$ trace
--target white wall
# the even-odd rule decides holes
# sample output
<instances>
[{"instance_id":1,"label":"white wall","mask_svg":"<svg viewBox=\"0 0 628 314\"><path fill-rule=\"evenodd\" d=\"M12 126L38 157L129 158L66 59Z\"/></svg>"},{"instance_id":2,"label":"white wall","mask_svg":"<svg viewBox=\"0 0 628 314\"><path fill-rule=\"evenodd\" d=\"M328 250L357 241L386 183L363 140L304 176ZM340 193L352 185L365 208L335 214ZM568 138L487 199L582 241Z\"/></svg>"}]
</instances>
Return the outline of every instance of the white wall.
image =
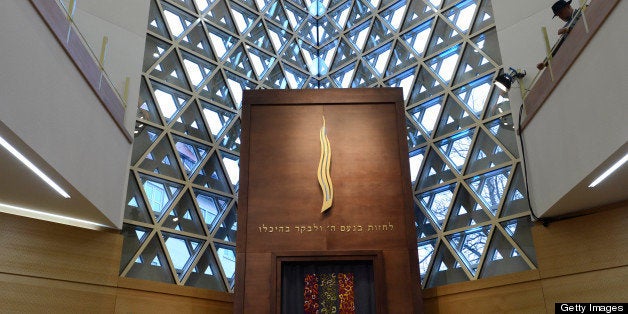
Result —
<instances>
[{"instance_id":1,"label":"white wall","mask_svg":"<svg viewBox=\"0 0 628 314\"><path fill-rule=\"evenodd\" d=\"M571 209L556 203L568 201L570 194L589 192L574 188L594 175L594 171L625 144L628 136L628 68L625 56L628 46L626 13L627 3L621 0L615 9L523 132L528 162L527 167L533 206L537 215L552 216L564 214L569 210L586 208L590 205L570 203ZM540 31L542 25L553 25L553 30L565 24L557 19L551 21L551 5L554 1L519 1L510 0L493 2L504 65L528 69L527 84L534 76L536 63L543 59L545 48ZM519 90L509 92L514 112L518 112L520 103ZM597 201L604 202L604 195L600 195L602 199Z\"/></svg>"},{"instance_id":2,"label":"white wall","mask_svg":"<svg viewBox=\"0 0 628 314\"><path fill-rule=\"evenodd\" d=\"M90 87L30 2L22 0L2 0L0 4L0 42L2 46L0 57L0 119L5 124L109 219L111 224L121 228L131 147ZM136 84L140 75L144 41L142 36L134 34L125 38L133 47L117 58L110 58L112 69L125 69L112 77L130 76ZM136 100L132 100L132 114L127 113L127 120L134 121ZM93 24L105 29L105 20L98 20ZM110 41L117 43L116 36L110 36ZM116 25L108 25L109 29L117 29ZM149 11L147 3L144 10ZM137 98L137 89L133 97Z\"/></svg>"}]
</instances>

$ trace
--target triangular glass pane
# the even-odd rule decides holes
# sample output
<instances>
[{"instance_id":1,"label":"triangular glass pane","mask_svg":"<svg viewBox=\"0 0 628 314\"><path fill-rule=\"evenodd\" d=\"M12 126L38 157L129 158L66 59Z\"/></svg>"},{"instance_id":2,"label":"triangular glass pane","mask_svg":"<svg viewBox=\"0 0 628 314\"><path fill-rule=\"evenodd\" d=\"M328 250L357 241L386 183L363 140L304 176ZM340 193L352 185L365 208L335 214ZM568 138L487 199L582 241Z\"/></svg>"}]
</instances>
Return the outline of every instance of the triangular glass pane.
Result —
<instances>
[{"instance_id":1,"label":"triangular glass pane","mask_svg":"<svg viewBox=\"0 0 628 314\"><path fill-rule=\"evenodd\" d=\"M237 75L229 71L225 70L226 77L227 79L227 83L229 87L233 101L237 109L241 108L242 95L244 90L250 90L255 89L256 86L255 83L246 78Z\"/></svg>"},{"instance_id":2,"label":"triangular glass pane","mask_svg":"<svg viewBox=\"0 0 628 314\"><path fill-rule=\"evenodd\" d=\"M265 53L260 50L247 46L246 52L247 51L249 58L251 62L257 78L261 80L266 73L274 63L275 58Z\"/></svg>"},{"instance_id":3,"label":"triangular glass pane","mask_svg":"<svg viewBox=\"0 0 628 314\"><path fill-rule=\"evenodd\" d=\"M220 142L220 146L235 152L239 152L241 141L240 142L241 126L240 119L237 119L231 128L226 132L224 136Z\"/></svg>"},{"instance_id":4,"label":"triangular glass pane","mask_svg":"<svg viewBox=\"0 0 628 314\"><path fill-rule=\"evenodd\" d=\"M437 137L454 132L469 126L475 122L469 113L453 98L449 96L439 122L436 134Z\"/></svg>"},{"instance_id":5,"label":"triangular glass pane","mask_svg":"<svg viewBox=\"0 0 628 314\"><path fill-rule=\"evenodd\" d=\"M371 15L372 11L369 6L360 0L355 0L354 4L348 19L347 23L347 27L350 28L358 24L363 21Z\"/></svg>"},{"instance_id":6,"label":"triangular glass pane","mask_svg":"<svg viewBox=\"0 0 628 314\"><path fill-rule=\"evenodd\" d=\"M213 74L214 69L215 70L216 66L200 58L194 56L188 53L182 52L183 62L190 81L195 88L199 88L204 81Z\"/></svg>"},{"instance_id":7,"label":"triangular glass pane","mask_svg":"<svg viewBox=\"0 0 628 314\"><path fill-rule=\"evenodd\" d=\"M453 198L453 192L455 188L456 184L450 184L450 185L441 187L434 190L419 194L417 196L426 213L430 215L434 222L436 222L437 226L441 229L443 228L443 224L447 216L448 210Z\"/></svg>"},{"instance_id":8,"label":"triangular glass pane","mask_svg":"<svg viewBox=\"0 0 628 314\"><path fill-rule=\"evenodd\" d=\"M370 70L368 66L366 66L364 62L360 62L356 71L354 79L351 85L352 88L365 87L369 87L377 83L377 76Z\"/></svg>"},{"instance_id":9,"label":"triangular glass pane","mask_svg":"<svg viewBox=\"0 0 628 314\"><path fill-rule=\"evenodd\" d=\"M461 49L462 45L460 44L448 49L442 52L433 58L425 62L429 69L439 77L443 81L447 84L450 83L456 70L456 66L460 57Z\"/></svg>"},{"instance_id":10,"label":"triangular glass pane","mask_svg":"<svg viewBox=\"0 0 628 314\"><path fill-rule=\"evenodd\" d=\"M244 5L251 10L256 10L257 6L256 8L255 0L238 0L238 2Z\"/></svg>"},{"instance_id":11,"label":"triangular glass pane","mask_svg":"<svg viewBox=\"0 0 628 314\"><path fill-rule=\"evenodd\" d=\"M444 98L443 96L440 96L417 106L412 108L408 109L408 112L415 122L420 125L425 132L430 136L436 125L440 112L442 105L441 105ZM420 83L415 85L420 85Z\"/></svg>"},{"instance_id":12,"label":"triangular glass pane","mask_svg":"<svg viewBox=\"0 0 628 314\"><path fill-rule=\"evenodd\" d=\"M327 16L323 16L323 17L317 20L318 35L318 39L317 46L323 46L327 44L332 40L338 38L339 36L338 30L336 29L331 21Z\"/></svg>"},{"instance_id":13,"label":"triangular glass pane","mask_svg":"<svg viewBox=\"0 0 628 314\"><path fill-rule=\"evenodd\" d=\"M428 5L423 1L411 1L409 6L408 11L405 17L404 25L403 26L404 30L434 15L436 11L435 11Z\"/></svg>"},{"instance_id":14,"label":"triangular glass pane","mask_svg":"<svg viewBox=\"0 0 628 314\"><path fill-rule=\"evenodd\" d=\"M520 164L517 164L514 175L507 194L500 216L504 217L530 211L528 200L527 190L525 184L522 171Z\"/></svg>"},{"instance_id":15,"label":"triangular glass pane","mask_svg":"<svg viewBox=\"0 0 628 314\"><path fill-rule=\"evenodd\" d=\"M303 26L299 29L297 33L297 37L301 40L306 41L300 45L304 44L314 46L318 46L318 38L319 30L317 26L317 20L310 16L305 22Z\"/></svg>"},{"instance_id":16,"label":"triangular glass pane","mask_svg":"<svg viewBox=\"0 0 628 314\"><path fill-rule=\"evenodd\" d=\"M437 21L432 34L432 38L430 42L427 50L429 55L441 50L459 41L461 37L460 33L451 27L444 21L439 17Z\"/></svg>"},{"instance_id":17,"label":"triangular glass pane","mask_svg":"<svg viewBox=\"0 0 628 314\"><path fill-rule=\"evenodd\" d=\"M163 137L159 143L150 151L151 158L146 158L141 162L140 167L148 171L168 176L179 179L182 179L181 171L177 163L175 162L176 158L173 150L169 142L167 137Z\"/></svg>"},{"instance_id":18,"label":"triangular glass pane","mask_svg":"<svg viewBox=\"0 0 628 314\"><path fill-rule=\"evenodd\" d=\"M416 84L415 84L411 94L410 104L415 104L432 97L442 92L444 88L436 78L427 70L422 66L417 76Z\"/></svg>"},{"instance_id":19,"label":"triangular glass pane","mask_svg":"<svg viewBox=\"0 0 628 314\"><path fill-rule=\"evenodd\" d=\"M335 22L336 26L339 30L344 30L345 27L347 23L351 7L351 2L346 1L328 13L328 16Z\"/></svg>"},{"instance_id":20,"label":"triangular glass pane","mask_svg":"<svg viewBox=\"0 0 628 314\"><path fill-rule=\"evenodd\" d=\"M173 140L175 144L175 148L178 154L180 160L185 170L187 177L191 177L191 174L195 172L200 163L204 158L207 154L210 148L209 147L179 136L173 135Z\"/></svg>"},{"instance_id":21,"label":"triangular glass pane","mask_svg":"<svg viewBox=\"0 0 628 314\"><path fill-rule=\"evenodd\" d=\"M511 110L510 101L507 94L503 94L499 88L493 88L492 94L486 109L485 118L488 118L492 116L501 114L505 112L509 112ZM501 75L501 70L500 73Z\"/></svg>"},{"instance_id":22,"label":"triangular glass pane","mask_svg":"<svg viewBox=\"0 0 628 314\"><path fill-rule=\"evenodd\" d=\"M170 45L163 41L156 38L156 37L147 34L146 38L143 63L143 70L141 70L145 72L167 51L170 47Z\"/></svg>"},{"instance_id":23,"label":"triangular glass pane","mask_svg":"<svg viewBox=\"0 0 628 314\"><path fill-rule=\"evenodd\" d=\"M161 2L163 10L163 16L173 37L177 38L184 34L191 25L195 22L196 18L173 6L165 2Z\"/></svg>"},{"instance_id":24,"label":"triangular glass pane","mask_svg":"<svg viewBox=\"0 0 628 314\"><path fill-rule=\"evenodd\" d=\"M166 57L162 59L156 67L151 71L150 75L172 84L180 87L185 89L189 89L189 86L186 77L185 73L180 63L178 58L176 49L172 49Z\"/></svg>"},{"instance_id":25,"label":"triangular glass pane","mask_svg":"<svg viewBox=\"0 0 628 314\"><path fill-rule=\"evenodd\" d=\"M457 89L454 93L462 103L466 105L477 117L480 117L490 93L492 84L492 78L493 74L489 74Z\"/></svg>"},{"instance_id":26,"label":"triangular glass pane","mask_svg":"<svg viewBox=\"0 0 628 314\"><path fill-rule=\"evenodd\" d=\"M217 263L211 249L209 247L202 255L197 263L192 270L185 284L187 286L220 291L226 291L226 287L223 280Z\"/></svg>"},{"instance_id":27,"label":"triangular glass pane","mask_svg":"<svg viewBox=\"0 0 628 314\"><path fill-rule=\"evenodd\" d=\"M175 282L168 264L165 253L157 237L155 235L150 241L129 271L126 276L139 279L157 281L173 284Z\"/></svg>"},{"instance_id":28,"label":"triangular glass pane","mask_svg":"<svg viewBox=\"0 0 628 314\"><path fill-rule=\"evenodd\" d=\"M225 61L224 65L242 74L247 77L252 77L253 69L251 65L248 57L241 43L229 56Z\"/></svg>"},{"instance_id":29,"label":"triangular glass pane","mask_svg":"<svg viewBox=\"0 0 628 314\"><path fill-rule=\"evenodd\" d=\"M529 216L525 216L513 220L505 221L501 223L506 232L524 252L527 257L533 262L531 263L537 264L535 248L533 243L532 232L531 230L534 225Z\"/></svg>"},{"instance_id":30,"label":"triangular glass pane","mask_svg":"<svg viewBox=\"0 0 628 314\"><path fill-rule=\"evenodd\" d=\"M492 28L492 29L481 34L470 40L487 55L497 64L500 65L502 64L502 60L498 42L496 28ZM490 1L484 1L484 3L490 3Z\"/></svg>"},{"instance_id":31,"label":"triangular glass pane","mask_svg":"<svg viewBox=\"0 0 628 314\"><path fill-rule=\"evenodd\" d=\"M442 242L434 258L433 266L427 283L426 288L461 282L468 281L469 279L459 263L449 249Z\"/></svg>"},{"instance_id":32,"label":"triangular glass pane","mask_svg":"<svg viewBox=\"0 0 628 314\"><path fill-rule=\"evenodd\" d=\"M484 278L529 270L530 268L520 254L512 254L516 250L505 237L499 229L496 229L492 237L491 243L488 248L486 258L480 274L480 278Z\"/></svg>"},{"instance_id":33,"label":"triangular glass pane","mask_svg":"<svg viewBox=\"0 0 628 314\"><path fill-rule=\"evenodd\" d=\"M221 166L218 158L216 154L213 154L202 167L195 179L194 183L201 186L229 193L230 191L228 182L223 170Z\"/></svg>"},{"instance_id":34,"label":"triangular glass pane","mask_svg":"<svg viewBox=\"0 0 628 314\"><path fill-rule=\"evenodd\" d=\"M461 185L452 208L449 220L448 219L446 230L448 231L463 228L470 227L476 224L484 222L490 219L482 209L481 205L476 202L464 185Z\"/></svg>"},{"instance_id":35,"label":"triangular glass pane","mask_svg":"<svg viewBox=\"0 0 628 314\"><path fill-rule=\"evenodd\" d=\"M340 41L334 60L332 64L332 70L336 69L342 65L348 62L355 60L356 53L352 45L350 44L343 38Z\"/></svg>"},{"instance_id":36,"label":"triangular glass pane","mask_svg":"<svg viewBox=\"0 0 628 314\"><path fill-rule=\"evenodd\" d=\"M506 188L511 167L506 167L497 170L473 177L469 179L465 180L472 190L484 204L485 208L489 209L493 215L497 215L498 208Z\"/></svg>"},{"instance_id":37,"label":"triangular glass pane","mask_svg":"<svg viewBox=\"0 0 628 314\"><path fill-rule=\"evenodd\" d=\"M210 9L204 17L207 21L213 24L234 32L236 31L236 26L232 18L227 5L227 1L215 1Z\"/></svg>"},{"instance_id":38,"label":"triangular glass pane","mask_svg":"<svg viewBox=\"0 0 628 314\"><path fill-rule=\"evenodd\" d=\"M412 186L415 183L424 158L425 152L425 148L421 148L410 152L409 155L410 173L410 177L412 182Z\"/></svg>"},{"instance_id":39,"label":"triangular glass pane","mask_svg":"<svg viewBox=\"0 0 628 314\"><path fill-rule=\"evenodd\" d=\"M160 134L162 130L152 127L148 126L142 123L138 123L135 129L134 133L135 137L134 138L133 148L131 160L131 165L135 165L146 152L147 149L153 144Z\"/></svg>"},{"instance_id":40,"label":"triangular glass pane","mask_svg":"<svg viewBox=\"0 0 628 314\"><path fill-rule=\"evenodd\" d=\"M141 79L140 88L138 102L137 119L145 120L161 125L162 123L160 116L155 103L144 79Z\"/></svg>"},{"instance_id":41,"label":"triangular glass pane","mask_svg":"<svg viewBox=\"0 0 628 314\"><path fill-rule=\"evenodd\" d=\"M494 68L493 64L488 61L476 48L471 45L467 45L466 49L459 66L456 75L454 82L457 84L476 78L480 75Z\"/></svg>"},{"instance_id":42,"label":"triangular glass pane","mask_svg":"<svg viewBox=\"0 0 628 314\"><path fill-rule=\"evenodd\" d=\"M264 81L264 84L269 87L275 89L283 89L287 88L287 81L281 69L280 65L277 64L277 65L273 67L271 71L269 72Z\"/></svg>"},{"instance_id":43,"label":"triangular glass pane","mask_svg":"<svg viewBox=\"0 0 628 314\"><path fill-rule=\"evenodd\" d=\"M258 15L233 2L230 3L231 10L231 14L235 23L239 33L244 34L252 26L254 22L258 17ZM260 22L257 26L257 28L264 29Z\"/></svg>"},{"instance_id":44,"label":"triangular glass pane","mask_svg":"<svg viewBox=\"0 0 628 314\"><path fill-rule=\"evenodd\" d=\"M401 42L397 41L388 65L386 72L386 76L391 76L409 66L417 61L417 60L414 56Z\"/></svg>"},{"instance_id":45,"label":"triangular glass pane","mask_svg":"<svg viewBox=\"0 0 628 314\"><path fill-rule=\"evenodd\" d=\"M198 253L204 242L203 240L162 232L162 234L166 248L173 266L180 280L184 277L191 263Z\"/></svg>"},{"instance_id":46,"label":"triangular glass pane","mask_svg":"<svg viewBox=\"0 0 628 314\"><path fill-rule=\"evenodd\" d=\"M412 67L385 82L385 85L391 87L402 87L404 100L407 101L415 82L416 67Z\"/></svg>"},{"instance_id":47,"label":"triangular glass pane","mask_svg":"<svg viewBox=\"0 0 628 314\"><path fill-rule=\"evenodd\" d=\"M170 38L166 25L157 5L156 1L151 1L150 6L148 24L148 30L160 35L166 38Z\"/></svg>"},{"instance_id":48,"label":"triangular glass pane","mask_svg":"<svg viewBox=\"0 0 628 314\"><path fill-rule=\"evenodd\" d=\"M405 10L406 12L407 5L405 0L402 0L389 7L378 15L387 22L391 26L393 31L398 32L400 28L403 21Z\"/></svg>"},{"instance_id":49,"label":"triangular glass pane","mask_svg":"<svg viewBox=\"0 0 628 314\"><path fill-rule=\"evenodd\" d=\"M151 81L153 87L154 93L154 97L163 117L165 118L167 123L170 123L171 120L179 111L182 108L189 102L190 96L171 88L161 84Z\"/></svg>"},{"instance_id":50,"label":"triangular glass pane","mask_svg":"<svg viewBox=\"0 0 628 314\"><path fill-rule=\"evenodd\" d=\"M308 75L292 67L285 63L283 63L283 67L285 75L286 78L288 82L288 86L292 89L300 89L306 82L308 78Z\"/></svg>"},{"instance_id":51,"label":"triangular glass pane","mask_svg":"<svg viewBox=\"0 0 628 314\"><path fill-rule=\"evenodd\" d=\"M477 14L474 24L473 29L474 33L478 31L483 29L488 26L494 24L494 17L492 5L492 1L484 0L482 3Z\"/></svg>"},{"instance_id":52,"label":"triangular glass pane","mask_svg":"<svg viewBox=\"0 0 628 314\"><path fill-rule=\"evenodd\" d=\"M425 143L425 139L419 129L413 122L406 118L407 134L408 146L409 150L413 149Z\"/></svg>"},{"instance_id":53,"label":"triangular glass pane","mask_svg":"<svg viewBox=\"0 0 628 314\"><path fill-rule=\"evenodd\" d=\"M154 215L157 220L160 220L162 215L164 214L166 210L181 191L182 185L170 182L162 179L154 178L141 174L139 175L142 182L142 186L146 196Z\"/></svg>"},{"instance_id":54,"label":"triangular glass pane","mask_svg":"<svg viewBox=\"0 0 628 314\"><path fill-rule=\"evenodd\" d=\"M194 193L196 194L196 198L200 211L200 215L203 220L207 225L211 233L213 231L217 223L231 201L231 199L223 196L202 190L198 189L194 189Z\"/></svg>"},{"instance_id":55,"label":"triangular glass pane","mask_svg":"<svg viewBox=\"0 0 628 314\"><path fill-rule=\"evenodd\" d=\"M474 228L466 230L463 232L445 236L458 255L474 276L477 271L480 261L486 245L491 228L489 224L488 226Z\"/></svg>"},{"instance_id":56,"label":"triangular glass pane","mask_svg":"<svg viewBox=\"0 0 628 314\"><path fill-rule=\"evenodd\" d=\"M375 50L367 55L363 57L363 60L367 62L376 72L375 72L378 76L383 77L385 73L386 66L388 63L389 56L391 55L392 49L392 42L391 42Z\"/></svg>"},{"instance_id":57,"label":"triangular glass pane","mask_svg":"<svg viewBox=\"0 0 628 314\"><path fill-rule=\"evenodd\" d=\"M195 103L187 107L187 109L176 119L172 125L172 129L180 132L187 135L193 136L199 139L206 141L211 141L208 135L207 128L198 108Z\"/></svg>"},{"instance_id":58,"label":"triangular glass pane","mask_svg":"<svg viewBox=\"0 0 628 314\"><path fill-rule=\"evenodd\" d=\"M382 22L379 18L375 18L373 23L371 29L365 48L363 48L363 51L368 51L392 38L394 34L393 30L388 27L391 27L386 24L388 23Z\"/></svg>"},{"instance_id":59,"label":"triangular glass pane","mask_svg":"<svg viewBox=\"0 0 628 314\"><path fill-rule=\"evenodd\" d=\"M367 21L354 28L345 35L352 47L357 51L364 51L365 45L369 38L368 37L371 27L371 21Z\"/></svg>"},{"instance_id":60,"label":"triangular glass pane","mask_svg":"<svg viewBox=\"0 0 628 314\"><path fill-rule=\"evenodd\" d=\"M194 5L193 0L174 0L170 2L172 2L176 3L186 8L191 11L195 12L195 8Z\"/></svg>"},{"instance_id":61,"label":"triangular glass pane","mask_svg":"<svg viewBox=\"0 0 628 314\"><path fill-rule=\"evenodd\" d=\"M291 34L284 28L282 28L271 23L267 23L267 29L269 36L270 41L274 50L271 50L277 54L278 54L282 51L291 36ZM287 20L285 23L287 24Z\"/></svg>"},{"instance_id":62,"label":"triangular glass pane","mask_svg":"<svg viewBox=\"0 0 628 314\"><path fill-rule=\"evenodd\" d=\"M183 47L191 50L196 52L213 61L215 60L211 47L201 23L196 26L183 37L179 43L179 45Z\"/></svg>"},{"instance_id":63,"label":"triangular glass pane","mask_svg":"<svg viewBox=\"0 0 628 314\"><path fill-rule=\"evenodd\" d=\"M162 227L197 234L201 236L205 236L205 233L202 224L191 196L189 192L186 192L174 207L166 219L164 219Z\"/></svg>"},{"instance_id":64,"label":"triangular glass pane","mask_svg":"<svg viewBox=\"0 0 628 314\"><path fill-rule=\"evenodd\" d=\"M421 242L417 243L417 249L421 282L423 285L425 282L425 276L433 256L437 240L438 239L434 239Z\"/></svg>"},{"instance_id":65,"label":"triangular glass pane","mask_svg":"<svg viewBox=\"0 0 628 314\"><path fill-rule=\"evenodd\" d=\"M236 257L235 247L230 246L219 243L215 243L218 258L219 258L222 269L228 281L230 288L233 288L234 283L235 279L235 255Z\"/></svg>"},{"instance_id":66,"label":"triangular glass pane","mask_svg":"<svg viewBox=\"0 0 628 314\"><path fill-rule=\"evenodd\" d=\"M120 261L120 273L124 270L142 244L150 233L151 231L150 229L125 223L124 224L121 233L124 238L123 243L121 260Z\"/></svg>"},{"instance_id":67,"label":"triangular glass pane","mask_svg":"<svg viewBox=\"0 0 628 314\"><path fill-rule=\"evenodd\" d=\"M269 9L265 13L266 18L280 25L282 27L278 27L271 23L267 23L268 28L273 30L281 38L286 32L290 30L290 25L286 14L283 9L281 2L276 1L272 1L273 3ZM277 29L283 29L283 32L278 32ZM262 12L261 8L259 12Z\"/></svg>"},{"instance_id":68,"label":"triangular glass pane","mask_svg":"<svg viewBox=\"0 0 628 314\"><path fill-rule=\"evenodd\" d=\"M193 0L199 13L201 13L201 14L207 11L207 10L210 6L215 0Z\"/></svg>"},{"instance_id":69,"label":"triangular glass pane","mask_svg":"<svg viewBox=\"0 0 628 314\"><path fill-rule=\"evenodd\" d=\"M512 155L518 158L518 150L514 127L514 123L512 119L512 115L508 114L497 119L489 122L485 124L485 125L494 136L499 140L501 144L505 146Z\"/></svg>"},{"instance_id":70,"label":"triangular glass pane","mask_svg":"<svg viewBox=\"0 0 628 314\"><path fill-rule=\"evenodd\" d=\"M217 239L235 243L236 242L237 228L237 208L234 206L229 212L223 221L220 225L214 237Z\"/></svg>"},{"instance_id":71,"label":"triangular glass pane","mask_svg":"<svg viewBox=\"0 0 628 314\"><path fill-rule=\"evenodd\" d=\"M221 151L220 154L222 157L222 161L225 168L226 173L231 183L234 188L234 192L239 190L239 157L231 154L225 153Z\"/></svg>"},{"instance_id":72,"label":"triangular glass pane","mask_svg":"<svg viewBox=\"0 0 628 314\"><path fill-rule=\"evenodd\" d=\"M474 130L476 130L472 128L461 132L450 137L440 141L435 144L439 149L449 160L455 167L459 174L460 173L465 162L468 154L470 150L473 138Z\"/></svg>"},{"instance_id":73,"label":"triangular glass pane","mask_svg":"<svg viewBox=\"0 0 628 314\"><path fill-rule=\"evenodd\" d=\"M470 28L473 21L474 14L477 8L476 0L467 0L459 3L450 9L443 13L443 14L451 23L455 25L458 30L463 33L468 33Z\"/></svg>"},{"instance_id":74,"label":"triangular glass pane","mask_svg":"<svg viewBox=\"0 0 628 314\"><path fill-rule=\"evenodd\" d=\"M247 34L246 40L250 43L259 48L269 52L273 51L271 42L271 38L268 35L262 22L258 22L256 26L251 29Z\"/></svg>"},{"instance_id":75,"label":"triangular glass pane","mask_svg":"<svg viewBox=\"0 0 628 314\"><path fill-rule=\"evenodd\" d=\"M422 57L427 43L428 42L433 20L429 20L429 21L417 26L401 36L407 44L412 48L414 52L417 56ZM421 2L419 1L413 1L416 2Z\"/></svg>"},{"instance_id":76,"label":"triangular glass pane","mask_svg":"<svg viewBox=\"0 0 628 314\"><path fill-rule=\"evenodd\" d=\"M237 38L232 35L222 31L215 27L210 25L207 25L209 40L215 53L216 59L223 59L237 42Z\"/></svg>"},{"instance_id":77,"label":"triangular glass pane","mask_svg":"<svg viewBox=\"0 0 628 314\"><path fill-rule=\"evenodd\" d=\"M201 100L202 113L213 136L216 138L220 137L226 128L230 123L236 114L232 112L211 104Z\"/></svg>"},{"instance_id":78,"label":"triangular glass pane","mask_svg":"<svg viewBox=\"0 0 628 314\"><path fill-rule=\"evenodd\" d=\"M216 103L223 104L232 108L235 108L227 85L220 72L216 72L216 73L203 88L199 91L200 96L204 97Z\"/></svg>"},{"instance_id":79,"label":"triangular glass pane","mask_svg":"<svg viewBox=\"0 0 628 314\"><path fill-rule=\"evenodd\" d=\"M288 18L289 23L293 30L298 30L301 25L308 17L308 13L299 8L299 7L287 2L283 2L284 6L283 7ZM301 7L304 8L304 6Z\"/></svg>"},{"instance_id":80,"label":"triangular glass pane","mask_svg":"<svg viewBox=\"0 0 628 314\"><path fill-rule=\"evenodd\" d=\"M301 54L301 49L297 43L296 40L292 40L285 48L281 57L280 58L284 65L287 61L292 66L300 69L304 71L308 71L307 62L303 58Z\"/></svg>"},{"instance_id":81,"label":"triangular glass pane","mask_svg":"<svg viewBox=\"0 0 628 314\"><path fill-rule=\"evenodd\" d=\"M477 137L469 160L469 164L465 173L471 173L491 168L495 165L499 165L510 161L509 157L498 144L491 139L481 128Z\"/></svg>"},{"instance_id":82,"label":"triangular glass pane","mask_svg":"<svg viewBox=\"0 0 628 314\"><path fill-rule=\"evenodd\" d=\"M152 223L145 203L138 185L132 173L130 173L128 183L125 204L124 219L142 222L147 223Z\"/></svg>"},{"instance_id":83,"label":"triangular glass pane","mask_svg":"<svg viewBox=\"0 0 628 314\"><path fill-rule=\"evenodd\" d=\"M417 238L419 240L436 234L436 228L432 224L431 220L424 214L420 206L415 203L414 209L415 219L415 226Z\"/></svg>"},{"instance_id":84,"label":"triangular glass pane","mask_svg":"<svg viewBox=\"0 0 628 314\"><path fill-rule=\"evenodd\" d=\"M423 190L448 181L455 179L455 175L449 167L441 158L436 152L433 148L429 153L424 163L421 174L419 178L419 183L417 187L418 190Z\"/></svg>"},{"instance_id":85,"label":"triangular glass pane","mask_svg":"<svg viewBox=\"0 0 628 314\"><path fill-rule=\"evenodd\" d=\"M340 40L336 39L334 41L324 47L320 48L317 52L318 56L318 71L317 76L320 77L327 74L332 65L333 58L337 50L339 41Z\"/></svg>"}]
</instances>

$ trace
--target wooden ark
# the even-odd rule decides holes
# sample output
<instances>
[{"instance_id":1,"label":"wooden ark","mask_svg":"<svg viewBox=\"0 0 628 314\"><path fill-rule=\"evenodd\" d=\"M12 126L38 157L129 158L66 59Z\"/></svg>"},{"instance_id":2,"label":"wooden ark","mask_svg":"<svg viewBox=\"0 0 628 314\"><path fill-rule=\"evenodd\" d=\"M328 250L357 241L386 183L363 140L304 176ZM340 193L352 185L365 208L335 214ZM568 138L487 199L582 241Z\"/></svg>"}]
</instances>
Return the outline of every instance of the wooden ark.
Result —
<instances>
[{"instance_id":1,"label":"wooden ark","mask_svg":"<svg viewBox=\"0 0 628 314\"><path fill-rule=\"evenodd\" d=\"M282 313L281 271L284 263L366 261L372 264L376 313L421 313L422 307L410 182L404 106L401 88L377 88L372 89L276 90L244 91L243 102L238 219L236 292L234 308L236 313ZM320 135L324 117L331 155L330 173L333 196L333 206L322 214L323 192L317 178L323 148Z\"/></svg>"}]
</instances>

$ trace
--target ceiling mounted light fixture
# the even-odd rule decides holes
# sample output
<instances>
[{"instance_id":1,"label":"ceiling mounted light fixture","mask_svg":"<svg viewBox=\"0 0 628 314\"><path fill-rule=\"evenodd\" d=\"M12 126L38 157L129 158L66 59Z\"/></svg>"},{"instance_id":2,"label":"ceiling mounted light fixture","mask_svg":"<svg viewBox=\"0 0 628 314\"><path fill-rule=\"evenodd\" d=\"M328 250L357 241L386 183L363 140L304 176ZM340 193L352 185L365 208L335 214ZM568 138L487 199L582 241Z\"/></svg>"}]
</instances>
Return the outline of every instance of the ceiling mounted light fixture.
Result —
<instances>
[{"instance_id":1,"label":"ceiling mounted light fixture","mask_svg":"<svg viewBox=\"0 0 628 314\"><path fill-rule=\"evenodd\" d=\"M510 89L515 79L520 79L526 76L526 71L520 72L512 68L509 68L511 72L509 73L503 73L497 76L494 82L495 85L504 92L508 92Z\"/></svg>"}]
</instances>

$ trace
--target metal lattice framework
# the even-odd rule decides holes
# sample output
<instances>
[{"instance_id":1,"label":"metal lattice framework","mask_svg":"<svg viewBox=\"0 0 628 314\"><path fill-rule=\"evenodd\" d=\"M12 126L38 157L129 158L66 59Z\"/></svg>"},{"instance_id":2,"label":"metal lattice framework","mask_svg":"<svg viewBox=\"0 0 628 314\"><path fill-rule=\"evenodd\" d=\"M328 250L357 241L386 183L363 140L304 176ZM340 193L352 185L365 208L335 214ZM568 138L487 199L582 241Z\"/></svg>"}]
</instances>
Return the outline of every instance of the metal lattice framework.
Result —
<instances>
[{"instance_id":1,"label":"metal lattice framework","mask_svg":"<svg viewBox=\"0 0 628 314\"><path fill-rule=\"evenodd\" d=\"M530 232L529 210L520 164L509 101L492 86L492 80L502 69L490 0L151 0L139 104L123 231L125 236L120 275L225 291L233 291L234 273L241 99L243 90L261 88L281 89L402 86L406 104L411 176L414 192L419 266L423 288L536 268Z\"/></svg>"}]
</instances>

